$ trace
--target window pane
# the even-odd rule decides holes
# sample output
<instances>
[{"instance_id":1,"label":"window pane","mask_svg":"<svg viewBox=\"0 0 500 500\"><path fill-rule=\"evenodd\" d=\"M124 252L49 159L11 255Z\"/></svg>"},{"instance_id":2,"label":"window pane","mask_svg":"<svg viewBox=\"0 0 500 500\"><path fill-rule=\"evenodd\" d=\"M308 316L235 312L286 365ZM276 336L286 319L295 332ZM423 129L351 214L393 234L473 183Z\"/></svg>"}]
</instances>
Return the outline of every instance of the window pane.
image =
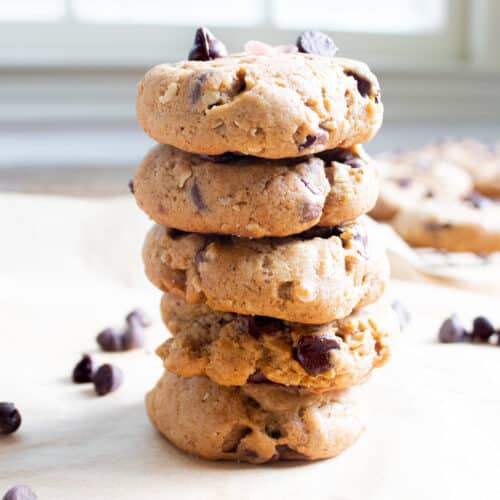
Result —
<instances>
[{"instance_id":1,"label":"window pane","mask_svg":"<svg viewBox=\"0 0 500 500\"><path fill-rule=\"evenodd\" d=\"M263 9L263 0L246 0L244 6L237 8L238 3L233 0L178 0L174 2L166 2L162 0L72 0L73 13L77 20L86 22L138 24L142 23L151 24L224 26L231 25L242 26L256 24L262 21Z\"/></svg>"},{"instance_id":2,"label":"window pane","mask_svg":"<svg viewBox=\"0 0 500 500\"><path fill-rule=\"evenodd\" d=\"M0 22L21 21L29 22L36 21L56 21L62 18L65 12L65 4L64 0L0 0Z\"/></svg>"},{"instance_id":3,"label":"window pane","mask_svg":"<svg viewBox=\"0 0 500 500\"><path fill-rule=\"evenodd\" d=\"M389 33L412 33L441 30L446 26L448 0L348 0L309 0L305 3L301 0L273 0L273 23L282 28L302 29L306 27L345 31L384 32Z\"/></svg>"}]
</instances>

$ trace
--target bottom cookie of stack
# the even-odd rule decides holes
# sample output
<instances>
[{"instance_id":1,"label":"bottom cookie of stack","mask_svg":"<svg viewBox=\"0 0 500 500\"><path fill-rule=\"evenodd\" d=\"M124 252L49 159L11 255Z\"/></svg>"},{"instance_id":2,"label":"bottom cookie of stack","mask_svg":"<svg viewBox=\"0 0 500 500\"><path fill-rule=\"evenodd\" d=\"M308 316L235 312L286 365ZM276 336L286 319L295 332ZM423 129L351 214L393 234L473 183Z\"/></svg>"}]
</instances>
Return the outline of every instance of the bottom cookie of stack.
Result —
<instances>
[{"instance_id":1,"label":"bottom cookie of stack","mask_svg":"<svg viewBox=\"0 0 500 500\"><path fill-rule=\"evenodd\" d=\"M248 384L238 387L221 386L202 376L183 378L166 371L154 389L147 394L146 403L148 414L154 426L177 447L189 453L210 459L221 460L234 460L253 463L266 463L278 460L315 460L336 456L354 443L363 430L358 408L351 390L330 391L315 394L303 389L287 387L276 384Z\"/></svg>"}]
</instances>

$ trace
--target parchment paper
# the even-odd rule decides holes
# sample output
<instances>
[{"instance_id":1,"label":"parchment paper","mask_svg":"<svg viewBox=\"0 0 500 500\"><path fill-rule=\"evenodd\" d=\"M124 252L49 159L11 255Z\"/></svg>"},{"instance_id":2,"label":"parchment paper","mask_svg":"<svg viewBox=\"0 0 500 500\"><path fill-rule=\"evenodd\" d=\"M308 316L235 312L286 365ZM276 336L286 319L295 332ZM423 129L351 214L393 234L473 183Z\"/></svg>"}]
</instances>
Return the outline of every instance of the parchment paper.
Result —
<instances>
[{"instance_id":1,"label":"parchment paper","mask_svg":"<svg viewBox=\"0 0 500 500\"><path fill-rule=\"evenodd\" d=\"M421 281L393 281L389 294L405 302L413 317L413 324L399 337L393 358L363 389L367 430L354 447L336 459L309 464L276 465L265 467L203 461L175 450L152 429L144 413L143 396L161 374L161 364L152 351L167 335L157 315L160 295L143 277L139 250L149 223L130 198L96 201L1 194L0 291L0 400L16 402L24 418L20 432L0 440L0 495L15 483L29 484L42 500L159 499L347 499L351 500L500 499L500 347L469 345L439 345L435 341L437 327L448 313L458 310L467 321L477 313L490 314L500 323L499 297L425 282L429 278L400 259L397 272ZM107 325L119 325L126 313L140 305L154 317L147 349L126 353L95 353L94 334ZM98 399L89 386L72 385L68 377L81 352L91 352L100 361L111 361L124 369L125 383L116 393Z\"/></svg>"}]
</instances>

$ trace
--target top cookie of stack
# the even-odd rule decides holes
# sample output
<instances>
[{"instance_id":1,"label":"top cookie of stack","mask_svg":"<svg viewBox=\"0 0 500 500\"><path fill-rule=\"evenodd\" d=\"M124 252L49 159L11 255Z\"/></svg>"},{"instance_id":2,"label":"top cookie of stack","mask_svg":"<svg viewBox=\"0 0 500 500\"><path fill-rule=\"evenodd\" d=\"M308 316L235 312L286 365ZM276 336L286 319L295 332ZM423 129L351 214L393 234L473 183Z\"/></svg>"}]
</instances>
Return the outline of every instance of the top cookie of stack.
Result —
<instances>
[{"instance_id":1,"label":"top cookie of stack","mask_svg":"<svg viewBox=\"0 0 500 500\"><path fill-rule=\"evenodd\" d=\"M139 123L147 134L161 144L151 151L142 162L134 179L133 187L138 204L159 224L185 231L228 234L252 238L298 234L316 225L331 226L354 219L369 211L375 203L378 192L378 172L359 144L372 138L381 126L383 112L378 81L365 64L356 61L334 57L337 48L329 38L319 32L307 32L298 37L297 46L270 47L259 42L249 42L242 54L228 55L224 46L202 27L197 32L190 59L176 64L162 64L152 68L138 85L137 112Z\"/></svg>"}]
</instances>

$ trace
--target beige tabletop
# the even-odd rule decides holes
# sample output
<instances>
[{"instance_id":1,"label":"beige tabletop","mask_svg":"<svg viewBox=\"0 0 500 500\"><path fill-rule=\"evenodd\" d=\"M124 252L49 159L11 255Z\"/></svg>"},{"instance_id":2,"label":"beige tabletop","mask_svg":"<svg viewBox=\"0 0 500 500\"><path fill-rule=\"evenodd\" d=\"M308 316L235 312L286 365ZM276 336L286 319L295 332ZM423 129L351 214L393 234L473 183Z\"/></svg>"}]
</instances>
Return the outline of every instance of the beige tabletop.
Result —
<instances>
[{"instance_id":1,"label":"beige tabletop","mask_svg":"<svg viewBox=\"0 0 500 500\"><path fill-rule=\"evenodd\" d=\"M478 313L489 314L500 324L499 296L420 282L393 281L389 294L402 300L412 312L413 324L397 339L394 357L363 389L366 430L358 442L339 458L308 464L299 463L261 467L230 463L211 463L180 453L165 441L151 428L144 411L143 396L160 374L162 366L152 351L167 335L157 315L160 295L143 277L140 255L141 242L149 223L136 208L130 196L99 200L12 194L0 194L0 220L3 231L0 246L0 400L13 400L23 413L23 425L16 434L0 439L0 495L13 484L28 483L42 500L135 499L269 499L295 498L361 500L500 499L500 347L472 345L442 345L435 342L437 327L449 312L459 311L466 321ZM107 325L119 325L127 311L140 305L154 317L146 349L126 353L108 354L95 352L94 334ZM90 387L73 385L68 377L81 352L92 352L100 362L109 361L123 368L124 384L116 393L98 399Z\"/></svg>"}]
</instances>

